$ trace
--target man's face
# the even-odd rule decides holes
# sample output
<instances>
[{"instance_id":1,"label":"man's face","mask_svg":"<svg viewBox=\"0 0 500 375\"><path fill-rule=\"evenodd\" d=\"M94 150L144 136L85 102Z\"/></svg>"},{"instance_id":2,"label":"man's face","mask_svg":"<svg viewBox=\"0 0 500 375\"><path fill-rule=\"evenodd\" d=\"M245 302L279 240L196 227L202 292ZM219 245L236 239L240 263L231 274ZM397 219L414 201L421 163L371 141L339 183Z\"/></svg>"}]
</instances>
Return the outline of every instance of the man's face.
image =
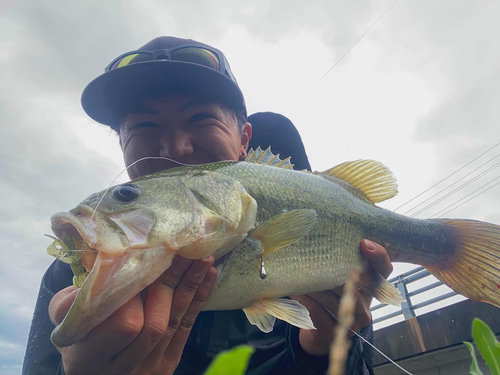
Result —
<instances>
[{"instance_id":1,"label":"man's face","mask_svg":"<svg viewBox=\"0 0 500 375\"><path fill-rule=\"evenodd\" d=\"M120 124L120 139L125 161L127 166L144 157L162 157L169 158L184 164L200 164L226 160L238 160L243 158L251 136L251 125L247 122L240 133L235 116L219 104L207 103L202 103L185 96L178 95L158 98L152 98L145 100L140 111L128 114ZM149 159L136 163L127 172L132 179L147 174L179 166L179 164L168 160L154 160Z\"/></svg>"}]
</instances>

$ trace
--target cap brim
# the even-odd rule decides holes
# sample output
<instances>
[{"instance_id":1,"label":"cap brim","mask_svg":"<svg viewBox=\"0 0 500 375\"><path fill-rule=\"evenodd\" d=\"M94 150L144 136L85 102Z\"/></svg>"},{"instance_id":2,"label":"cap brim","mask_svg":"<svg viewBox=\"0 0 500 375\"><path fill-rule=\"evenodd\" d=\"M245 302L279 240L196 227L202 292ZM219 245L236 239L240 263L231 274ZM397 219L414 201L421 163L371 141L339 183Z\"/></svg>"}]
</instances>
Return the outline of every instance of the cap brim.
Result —
<instances>
[{"instance_id":1,"label":"cap brim","mask_svg":"<svg viewBox=\"0 0 500 375\"><path fill-rule=\"evenodd\" d=\"M177 87L192 92L198 90L203 93L204 97L208 97L218 102L222 102L233 109L245 109L243 94L235 82L223 74L213 69L196 64L184 62L162 60L138 63L106 72L89 83L82 93L82 107L91 118L100 123L107 125L116 125L122 116L127 113L127 107L137 105L137 100L141 100L154 90L161 87L172 88Z\"/></svg>"}]
</instances>

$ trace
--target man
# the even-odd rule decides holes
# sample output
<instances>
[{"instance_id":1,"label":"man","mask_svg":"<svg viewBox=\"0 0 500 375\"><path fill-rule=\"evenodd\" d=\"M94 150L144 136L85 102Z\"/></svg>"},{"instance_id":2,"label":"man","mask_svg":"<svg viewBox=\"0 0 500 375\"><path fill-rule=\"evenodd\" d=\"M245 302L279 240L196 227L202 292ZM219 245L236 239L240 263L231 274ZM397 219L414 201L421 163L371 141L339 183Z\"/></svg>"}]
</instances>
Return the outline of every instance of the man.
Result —
<instances>
[{"instance_id":1,"label":"man","mask_svg":"<svg viewBox=\"0 0 500 375\"><path fill-rule=\"evenodd\" d=\"M55 261L44 276L33 320L24 367L24 373L110 374L201 374L216 353L241 343L248 343L256 348L249 367L249 374L308 374L322 373L326 370L328 349L336 322L327 311L336 312L341 289L302 296L291 296L308 308L317 330L305 331L279 321L272 333L266 334L249 324L242 311L205 312L199 313L216 279L212 256L205 259L192 261L180 258L142 294L136 296L97 327L81 342L65 348L54 348L47 338L55 325L61 322L78 292L71 285L71 273L67 266ZM252 134L252 126L247 120L244 99L224 55L214 48L194 41L170 37L159 37L137 50L125 54L112 61L103 74L88 85L82 96L82 105L89 116L117 131L130 177L134 178L179 165L207 163L222 160L244 160ZM369 241L362 241L361 250L375 268L387 278L393 268L384 249ZM359 330L370 323L369 308L371 297L359 291L353 330ZM364 373L359 350L351 356L350 373ZM147 157L157 158L138 161Z\"/></svg>"}]
</instances>

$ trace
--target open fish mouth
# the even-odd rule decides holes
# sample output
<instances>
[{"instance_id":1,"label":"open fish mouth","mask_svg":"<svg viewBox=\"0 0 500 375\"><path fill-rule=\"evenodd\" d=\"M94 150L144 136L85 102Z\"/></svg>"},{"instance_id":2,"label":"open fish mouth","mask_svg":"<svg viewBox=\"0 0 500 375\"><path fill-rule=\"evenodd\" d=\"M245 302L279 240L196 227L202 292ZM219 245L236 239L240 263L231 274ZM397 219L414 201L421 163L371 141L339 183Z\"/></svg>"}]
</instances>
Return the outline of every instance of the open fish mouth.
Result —
<instances>
[{"instance_id":1,"label":"open fish mouth","mask_svg":"<svg viewBox=\"0 0 500 375\"><path fill-rule=\"evenodd\" d=\"M82 272L86 275L92 270L98 253L97 249L91 247L84 237L86 233L82 231L81 226L68 222L63 217L59 223L53 222L52 229L57 238L48 235L56 241L49 252L58 259L66 263L69 263L76 277L79 277ZM74 281L75 286L80 287L79 283Z\"/></svg>"},{"instance_id":2,"label":"open fish mouth","mask_svg":"<svg viewBox=\"0 0 500 375\"><path fill-rule=\"evenodd\" d=\"M76 263L86 276L73 303L61 324L55 328L50 339L58 347L69 346L84 339L88 333L145 288L150 285L168 268L176 255L191 259L200 259L212 254L217 259L228 253L243 240L254 226L258 204L239 181L211 172L196 174L196 179L184 175L162 180L161 188L176 198L163 201L159 210L156 194L147 195L147 189L143 189L137 200L124 200L114 192L121 192L120 188L99 199L99 194L89 197L73 210L53 215L51 219L53 232L59 239L52 246L58 245L66 253L66 263ZM137 180L138 189L150 180ZM52 252L50 245L48 252L60 259L60 254ZM209 184L208 188L200 183L206 180Z\"/></svg>"},{"instance_id":3,"label":"open fish mouth","mask_svg":"<svg viewBox=\"0 0 500 375\"><path fill-rule=\"evenodd\" d=\"M139 249L137 245L139 241L131 242L120 225L102 214L86 206L82 206L67 213L57 213L51 219L53 232L59 239L60 254L57 258L71 264L81 264L87 272L76 297L65 318L53 332L51 338L54 344L59 347L69 346L83 339L90 331L107 318L120 307L150 284L169 267L175 254L164 246ZM154 220L147 224L150 229L154 223Z\"/></svg>"},{"instance_id":4,"label":"open fish mouth","mask_svg":"<svg viewBox=\"0 0 500 375\"><path fill-rule=\"evenodd\" d=\"M52 216L51 220L53 233L60 239L64 240L62 235L66 233L66 237L78 239L79 236L85 244L78 243L93 250L114 253L121 253L127 250L131 244L126 234L121 226L106 216L88 206L82 205L75 209L68 212L58 213Z\"/></svg>"}]
</instances>

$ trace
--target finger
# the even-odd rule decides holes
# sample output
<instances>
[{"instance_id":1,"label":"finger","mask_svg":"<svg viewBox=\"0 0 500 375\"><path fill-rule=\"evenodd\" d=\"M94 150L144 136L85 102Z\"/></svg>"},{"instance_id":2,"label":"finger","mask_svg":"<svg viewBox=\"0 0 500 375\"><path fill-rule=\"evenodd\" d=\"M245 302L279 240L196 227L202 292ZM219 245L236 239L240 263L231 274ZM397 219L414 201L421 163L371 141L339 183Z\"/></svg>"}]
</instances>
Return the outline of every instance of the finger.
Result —
<instances>
[{"instance_id":1,"label":"finger","mask_svg":"<svg viewBox=\"0 0 500 375\"><path fill-rule=\"evenodd\" d=\"M363 290L361 288L357 287L353 297L355 302L354 317L354 322L350 328L356 331L364 327L369 324L371 320L371 316L369 310L373 296L367 293ZM332 292L339 296L339 304L340 306L340 301L343 294L343 285L332 290ZM350 331L349 337L354 334Z\"/></svg>"},{"instance_id":2,"label":"finger","mask_svg":"<svg viewBox=\"0 0 500 375\"><path fill-rule=\"evenodd\" d=\"M167 329L169 321L175 287L179 281L193 262L185 258L177 257L172 263L171 267L166 271L152 284L148 288L146 295L146 300L143 307L144 311L144 324L140 326L140 331L134 341L113 358L113 365L116 370L120 371L133 368L139 363L143 361L163 337Z\"/></svg>"},{"instance_id":3,"label":"finger","mask_svg":"<svg viewBox=\"0 0 500 375\"><path fill-rule=\"evenodd\" d=\"M298 301L308 309L316 330L305 330L301 329L299 333L299 341L303 349L310 354L317 355L323 355L327 354L329 346L334 334L334 328L337 323L335 319L330 314L316 299L309 295L301 295L299 296L291 296L290 298ZM332 292L328 292L331 296L331 298L337 298ZM322 293L314 293L318 295Z\"/></svg>"},{"instance_id":4,"label":"finger","mask_svg":"<svg viewBox=\"0 0 500 375\"><path fill-rule=\"evenodd\" d=\"M56 326L60 324L66 315L78 293L78 289L73 286L66 287L68 288L63 289L53 296L50 302L49 307L49 316L52 323Z\"/></svg>"},{"instance_id":5,"label":"finger","mask_svg":"<svg viewBox=\"0 0 500 375\"><path fill-rule=\"evenodd\" d=\"M143 304L140 295L136 295L130 300L104 321L93 329L85 339L71 347L75 355L81 363L82 368L88 368L89 362L96 369L103 368L111 363L112 359L115 355L126 347L140 334L144 321Z\"/></svg>"},{"instance_id":6,"label":"finger","mask_svg":"<svg viewBox=\"0 0 500 375\"><path fill-rule=\"evenodd\" d=\"M366 303L365 298L360 292L356 292L354 296L355 301L354 318L353 324L350 328L357 332L362 328L367 326L371 321L371 317L369 309L370 305ZM351 336L355 333L350 332L349 336ZM370 300L371 302L371 297Z\"/></svg>"},{"instance_id":7,"label":"finger","mask_svg":"<svg viewBox=\"0 0 500 375\"><path fill-rule=\"evenodd\" d=\"M378 272L385 278L389 277L393 270L393 266L385 248L378 244L372 241L367 240L363 240L360 247L363 255L368 259L372 267Z\"/></svg>"},{"instance_id":8,"label":"finger","mask_svg":"<svg viewBox=\"0 0 500 375\"><path fill-rule=\"evenodd\" d=\"M175 289L194 261L192 260L177 256L173 261L172 264L156 281L172 289Z\"/></svg>"},{"instance_id":9,"label":"finger","mask_svg":"<svg viewBox=\"0 0 500 375\"><path fill-rule=\"evenodd\" d=\"M373 300L373 296L372 295L368 293L360 287L357 287L357 292L362 300L363 300L364 306L369 308L370 307Z\"/></svg>"},{"instance_id":10,"label":"finger","mask_svg":"<svg viewBox=\"0 0 500 375\"><path fill-rule=\"evenodd\" d=\"M217 270L212 266L208 270L204 280L198 289L190 305L179 326L171 340L166 350L164 348L164 354L166 362L175 366L176 367L181 357L185 345L195 321L214 285L217 275Z\"/></svg>"},{"instance_id":11,"label":"finger","mask_svg":"<svg viewBox=\"0 0 500 375\"><path fill-rule=\"evenodd\" d=\"M194 262L185 275L178 286L175 291L168 327L163 338L159 346L159 349L166 349L183 319L207 273L214 261L213 255Z\"/></svg>"},{"instance_id":12,"label":"finger","mask_svg":"<svg viewBox=\"0 0 500 375\"><path fill-rule=\"evenodd\" d=\"M196 292L192 300L190 305L181 321L177 330L176 335L180 331L185 331L189 332L193 325L206 300L212 289L216 279L217 275L217 271L215 267L211 266L208 270L203 281ZM176 297L174 294L174 302Z\"/></svg>"},{"instance_id":13,"label":"finger","mask_svg":"<svg viewBox=\"0 0 500 375\"><path fill-rule=\"evenodd\" d=\"M308 309L312 321L313 321L316 331L311 331L311 335L320 332L332 332L333 327L336 323L335 317L331 316L337 314L339 298L331 291L327 291L323 292L314 293L307 295L289 296L303 305Z\"/></svg>"}]
</instances>

